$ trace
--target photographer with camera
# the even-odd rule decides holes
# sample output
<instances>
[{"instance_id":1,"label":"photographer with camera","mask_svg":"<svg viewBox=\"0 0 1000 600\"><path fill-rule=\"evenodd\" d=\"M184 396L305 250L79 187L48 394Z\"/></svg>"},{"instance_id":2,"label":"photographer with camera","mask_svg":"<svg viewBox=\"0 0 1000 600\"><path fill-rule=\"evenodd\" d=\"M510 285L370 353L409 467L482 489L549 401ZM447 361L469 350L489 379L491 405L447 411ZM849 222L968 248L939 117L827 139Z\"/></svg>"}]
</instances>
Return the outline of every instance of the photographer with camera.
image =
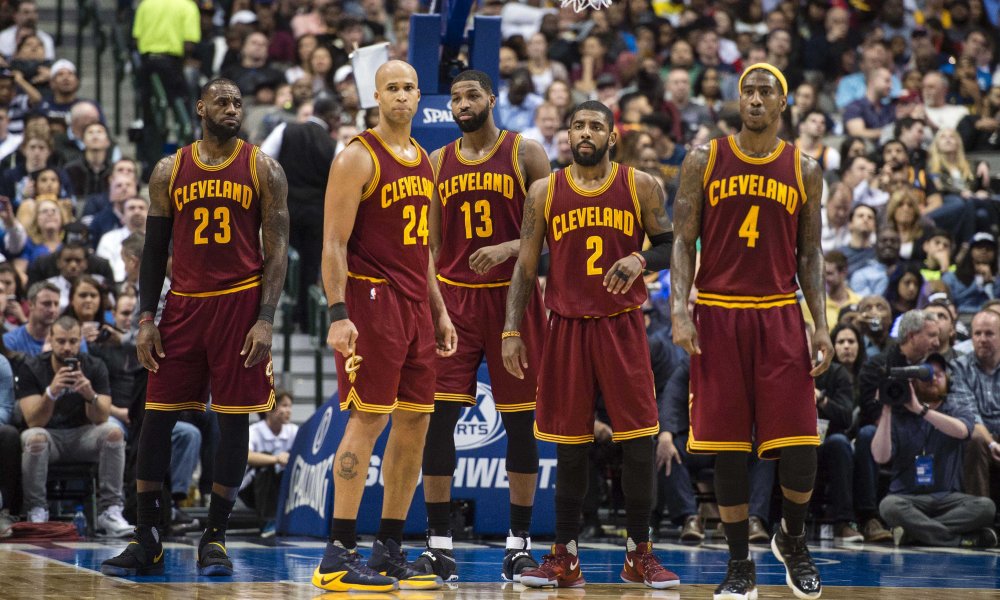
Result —
<instances>
[{"instance_id":1,"label":"photographer with camera","mask_svg":"<svg viewBox=\"0 0 1000 600\"><path fill-rule=\"evenodd\" d=\"M964 445L974 431L974 415L970 404L957 398L948 399L947 361L937 353L927 356L928 364L907 371L926 371L904 384L898 370L891 369L890 381L879 390L889 395L882 404L881 415L872 444L872 455L879 464L891 464L892 477L888 494L880 504L880 514L893 529L893 540L898 545L905 540L932 546L991 548L997 545L997 534L991 527L996 510L993 500L960 493Z\"/></svg>"},{"instance_id":2,"label":"photographer with camera","mask_svg":"<svg viewBox=\"0 0 1000 600\"><path fill-rule=\"evenodd\" d=\"M111 402L107 368L101 360L81 352L81 327L79 321L69 316L62 316L52 324L48 339L52 350L27 358L20 368L16 394L28 429L21 434L24 505L30 522L48 522L46 483L49 464L64 461L90 461L99 463L98 515L96 526L97 533L116 537L130 534L133 528L122 516L123 500L124 438L120 429L108 421Z\"/></svg>"},{"instance_id":3,"label":"photographer with camera","mask_svg":"<svg viewBox=\"0 0 1000 600\"><path fill-rule=\"evenodd\" d=\"M879 522L877 497L878 467L872 456L871 447L882 406L886 393L880 394L880 390L890 383L889 370L901 367L920 366L932 352L936 352L939 344L939 326L935 316L918 310L906 312L900 319L898 333L898 344L889 344L884 352L868 359L859 372L859 399L860 413L859 428L855 441L855 459L854 476L855 508L862 525L862 532L867 542L888 541L890 535ZM873 312L872 324L876 317L885 332L889 315L877 315ZM906 394L895 393L900 389L900 381L895 381L892 386L894 393L890 395L897 398ZM874 297L867 297L861 301L863 305Z\"/></svg>"}]
</instances>

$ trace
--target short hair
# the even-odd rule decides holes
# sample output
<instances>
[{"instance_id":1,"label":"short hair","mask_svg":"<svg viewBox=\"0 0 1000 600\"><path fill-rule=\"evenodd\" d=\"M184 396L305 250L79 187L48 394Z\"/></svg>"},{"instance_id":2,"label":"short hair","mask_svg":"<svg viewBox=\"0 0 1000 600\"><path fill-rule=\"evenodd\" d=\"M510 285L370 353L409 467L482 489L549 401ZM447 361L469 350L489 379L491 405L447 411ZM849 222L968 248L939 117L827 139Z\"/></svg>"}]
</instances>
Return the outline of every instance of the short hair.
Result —
<instances>
[{"instance_id":1,"label":"short hair","mask_svg":"<svg viewBox=\"0 0 1000 600\"><path fill-rule=\"evenodd\" d=\"M85 258L87 255L87 247L78 241L73 240L65 243L61 246L57 252L57 258L61 259L63 255L66 251L73 250L83 250Z\"/></svg>"},{"instance_id":2,"label":"short hair","mask_svg":"<svg viewBox=\"0 0 1000 600\"><path fill-rule=\"evenodd\" d=\"M275 402L272 411L276 409L280 403L281 399L287 396L294 404L294 396L290 390L282 389L275 389Z\"/></svg>"},{"instance_id":3,"label":"short hair","mask_svg":"<svg viewBox=\"0 0 1000 600\"><path fill-rule=\"evenodd\" d=\"M638 99L645 97L641 92L636 91L624 94L619 100L618 104L620 112L623 113L627 110L629 104Z\"/></svg>"},{"instance_id":4,"label":"short hair","mask_svg":"<svg viewBox=\"0 0 1000 600\"><path fill-rule=\"evenodd\" d=\"M937 317L922 310L911 310L904 313L900 318L898 328L898 339L900 343L904 343L912 336L922 331L926 322L937 322Z\"/></svg>"},{"instance_id":5,"label":"short hair","mask_svg":"<svg viewBox=\"0 0 1000 600\"><path fill-rule=\"evenodd\" d=\"M55 284L48 281L39 281L30 286L27 294L27 298L29 302L33 303L39 294L43 291L49 291L61 296L61 290Z\"/></svg>"},{"instance_id":6,"label":"short hair","mask_svg":"<svg viewBox=\"0 0 1000 600\"><path fill-rule=\"evenodd\" d=\"M145 235L141 233L131 233L122 243L122 251L127 255L141 260L143 254Z\"/></svg>"},{"instance_id":7,"label":"short hair","mask_svg":"<svg viewBox=\"0 0 1000 600\"><path fill-rule=\"evenodd\" d=\"M206 83L201 89L199 95L199 99L204 99L211 89L219 85L229 85L235 87L238 91L239 89L238 85L233 81L227 78L217 77Z\"/></svg>"},{"instance_id":8,"label":"short hair","mask_svg":"<svg viewBox=\"0 0 1000 600\"><path fill-rule=\"evenodd\" d=\"M598 112L602 114L609 128L613 128L614 124L614 115L610 108L596 100L588 100L575 106L570 113L568 120L571 125L577 113L585 110Z\"/></svg>"},{"instance_id":9,"label":"short hair","mask_svg":"<svg viewBox=\"0 0 1000 600\"><path fill-rule=\"evenodd\" d=\"M847 271L848 263L846 256L840 250L829 250L824 256L825 262L835 265L838 271Z\"/></svg>"},{"instance_id":10,"label":"short hair","mask_svg":"<svg viewBox=\"0 0 1000 600\"><path fill-rule=\"evenodd\" d=\"M870 205L866 204L859 203L852 207L849 213L849 220L852 220L855 214L858 210L863 208L871 211L877 220L878 213L876 209Z\"/></svg>"},{"instance_id":11,"label":"short hair","mask_svg":"<svg viewBox=\"0 0 1000 600\"><path fill-rule=\"evenodd\" d=\"M71 315L64 314L56 319L51 326L52 330L57 326L66 331L70 331L71 329L80 327L80 321Z\"/></svg>"},{"instance_id":12,"label":"short hair","mask_svg":"<svg viewBox=\"0 0 1000 600\"><path fill-rule=\"evenodd\" d=\"M908 117L903 117L896 121L893 132L894 138L898 139L903 131L912 128L916 123L925 124L925 120L907 116Z\"/></svg>"},{"instance_id":13,"label":"short hair","mask_svg":"<svg viewBox=\"0 0 1000 600\"><path fill-rule=\"evenodd\" d=\"M1000 314L993 310L990 310L985 307L982 309L973 316L973 320L981 316L989 317L1000 321Z\"/></svg>"},{"instance_id":14,"label":"short hair","mask_svg":"<svg viewBox=\"0 0 1000 600\"><path fill-rule=\"evenodd\" d=\"M126 198L123 202L123 206L130 201L138 200L144 203L148 208L150 205L150 201L148 198L141 195L133 195L135 196L130 196Z\"/></svg>"},{"instance_id":15,"label":"short hair","mask_svg":"<svg viewBox=\"0 0 1000 600\"><path fill-rule=\"evenodd\" d=\"M472 69L468 69L461 72L453 79L452 84L467 81L473 81L479 84L484 91L489 95L493 95L493 85L491 79L488 74L480 70Z\"/></svg>"}]
</instances>

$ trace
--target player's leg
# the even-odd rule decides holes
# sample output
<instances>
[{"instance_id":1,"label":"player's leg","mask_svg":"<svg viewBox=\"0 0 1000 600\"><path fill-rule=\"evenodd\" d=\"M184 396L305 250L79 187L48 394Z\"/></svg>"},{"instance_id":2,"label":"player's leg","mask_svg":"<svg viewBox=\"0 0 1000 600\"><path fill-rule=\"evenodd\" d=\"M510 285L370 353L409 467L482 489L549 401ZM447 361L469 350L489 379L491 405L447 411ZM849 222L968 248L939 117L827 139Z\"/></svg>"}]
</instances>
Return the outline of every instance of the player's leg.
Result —
<instances>
[{"instance_id":1,"label":"player's leg","mask_svg":"<svg viewBox=\"0 0 1000 600\"><path fill-rule=\"evenodd\" d=\"M820 576L807 548L804 527L804 523L813 489L817 466L817 456L816 445L782 447L778 471L783 500L782 505L782 523L771 542L773 554L786 566L786 582L798 598L819 598L822 590Z\"/></svg>"},{"instance_id":2,"label":"player's leg","mask_svg":"<svg viewBox=\"0 0 1000 600\"><path fill-rule=\"evenodd\" d=\"M539 567L530 552L531 548L530 528L537 480L539 459L536 440L533 433L534 411L500 412L507 436L506 462L510 501L509 510L510 524L502 569L502 577L509 581L520 581L522 572Z\"/></svg>"},{"instance_id":3,"label":"player's leg","mask_svg":"<svg viewBox=\"0 0 1000 600\"><path fill-rule=\"evenodd\" d=\"M454 429L464 407L463 403L452 401L437 401L428 427L423 458L423 486L428 525L426 550L413 562L414 568L428 574L433 573L448 581L458 580L456 564L453 555L453 546L450 528L450 504L452 479L457 462L454 438Z\"/></svg>"}]
</instances>

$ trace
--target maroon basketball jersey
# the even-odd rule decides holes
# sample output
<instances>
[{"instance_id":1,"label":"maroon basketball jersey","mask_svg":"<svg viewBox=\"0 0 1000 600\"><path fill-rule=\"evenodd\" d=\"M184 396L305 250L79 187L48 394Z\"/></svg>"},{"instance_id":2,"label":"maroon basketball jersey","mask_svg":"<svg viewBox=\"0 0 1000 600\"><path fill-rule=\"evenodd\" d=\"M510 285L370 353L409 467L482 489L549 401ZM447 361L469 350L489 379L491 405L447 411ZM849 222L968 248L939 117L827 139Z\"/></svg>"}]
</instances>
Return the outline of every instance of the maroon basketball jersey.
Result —
<instances>
[{"instance_id":1,"label":"maroon basketball jersey","mask_svg":"<svg viewBox=\"0 0 1000 600\"><path fill-rule=\"evenodd\" d=\"M461 138L443 148L438 158L437 189L441 204L441 246L437 264L439 277L448 282L473 286L509 283L516 260L511 258L483 275L477 274L469 268L469 256L482 247L495 245L519 238L523 208L526 192L517 157L522 135L502 130L498 140L488 155L476 160L462 158L460 148Z\"/></svg>"},{"instance_id":2,"label":"maroon basketball jersey","mask_svg":"<svg viewBox=\"0 0 1000 600\"><path fill-rule=\"evenodd\" d=\"M411 142L418 151L417 159L406 162L389 149L374 130L369 129L350 141L363 144L371 154L375 165L374 177L363 193L348 246L348 268L351 276L387 282L404 295L415 302L427 299L428 243L427 213L433 188L433 168L425 151L411 138Z\"/></svg>"},{"instance_id":3,"label":"maroon basketball jersey","mask_svg":"<svg viewBox=\"0 0 1000 600\"><path fill-rule=\"evenodd\" d=\"M796 292L797 259L796 255L799 211L806 200L801 171L799 150L782 140L769 157L751 158L739 150L734 136L711 140L709 159L704 176L704 198L701 227L701 264L695 283L700 293L762 297L784 295Z\"/></svg>"},{"instance_id":4,"label":"maroon basketball jersey","mask_svg":"<svg viewBox=\"0 0 1000 600\"><path fill-rule=\"evenodd\" d=\"M614 295L607 291L604 280L607 270L619 259L641 249L644 235L639 204L635 190L634 169L613 162L611 172L605 184L593 191L581 190L572 179L572 166L550 175L545 210L547 224L547 240L550 253L550 266L545 295L546 306L552 311L566 318L601 317L614 315L640 306L646 300L647 292L642 280L637 279L626 294Z\"/></svg>"},{"instance_id":5,"label":"maroon basketball jersey","mask_svg":"<svg viewBox=\"0 0 1000 600\"><path fill-rule=\"evenodd\" d=\"M256 167L257 147L239 140L233 155L219 165L206 165L199 159L197 142L177 150L169 188L173 216L172 237L173 244L172 291L182 295L214 295L246 289L260 284L263 264L260 236L261 222L260 190Z\"/></svg>"}]
</instances>

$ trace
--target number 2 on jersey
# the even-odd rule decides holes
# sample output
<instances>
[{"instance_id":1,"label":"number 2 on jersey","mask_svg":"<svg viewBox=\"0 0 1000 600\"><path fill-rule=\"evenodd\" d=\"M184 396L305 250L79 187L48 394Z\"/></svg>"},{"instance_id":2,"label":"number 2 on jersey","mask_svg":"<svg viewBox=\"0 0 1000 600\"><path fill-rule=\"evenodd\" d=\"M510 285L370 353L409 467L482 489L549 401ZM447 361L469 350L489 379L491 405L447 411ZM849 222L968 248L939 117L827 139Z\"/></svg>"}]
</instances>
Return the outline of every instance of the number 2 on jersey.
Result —
<instances>
[{"instance_id":1,"label":"number 2 on jersey","mask_svg":"<svg viewBox=\"0 0 1000 600\"><path fill-rule=\"evenodd\" d=\"M603 275L603 269L596 266L596 261L603 255L603 241L601 237L597 236L590 236L586 241L586 246L588 250L594 251L587 261L587 275Z\"/></svg>"},{"instance_id":2,"label":"number 2 on jersey","mask_svg":"<svg viewBox=\"0 0 1000 600\"><path fill-rule=\"evenodd\" d=\"M194 233L194 245L200 245L209 244L209 239L205 234L205 230L213 220L217 222L220 230L213 235L213 238L216 243L225 244L231 240L230 213L228 207L220 206L215 208L214 213L210 213L209 209L205 207L199 207L194 210L193 216L195 220L199 222Z\"/></svg>"},{"instance_id":3,"label":"number 2 on jersey","mask_svg":"<svg viewBox=\"0 0 1000 600\"><path fill-rule=\"evenodd\" d=\"M426 205L421 208L418 220L416 205L408 205L403 207L403 217L408 221L404 228L403 237L404 245L417 245L417 237L422 238L422 244L427 245L428 236L427 213L428 208ZM416 235L414 235L414 229L416 229Z\"/></svg>"},{"instance_id":4,"label":"number 2 on jersey","mask_svg":"<svg viewBox=\"0 0 1000 600\"><path fill-rule=\"evenodd\" d=\"M747 238L747 246L753 249L760 234L757 228L759 210L759 206L753 204L750 208L739 230L739 238Z\"/></svg>"}]
</instances>

